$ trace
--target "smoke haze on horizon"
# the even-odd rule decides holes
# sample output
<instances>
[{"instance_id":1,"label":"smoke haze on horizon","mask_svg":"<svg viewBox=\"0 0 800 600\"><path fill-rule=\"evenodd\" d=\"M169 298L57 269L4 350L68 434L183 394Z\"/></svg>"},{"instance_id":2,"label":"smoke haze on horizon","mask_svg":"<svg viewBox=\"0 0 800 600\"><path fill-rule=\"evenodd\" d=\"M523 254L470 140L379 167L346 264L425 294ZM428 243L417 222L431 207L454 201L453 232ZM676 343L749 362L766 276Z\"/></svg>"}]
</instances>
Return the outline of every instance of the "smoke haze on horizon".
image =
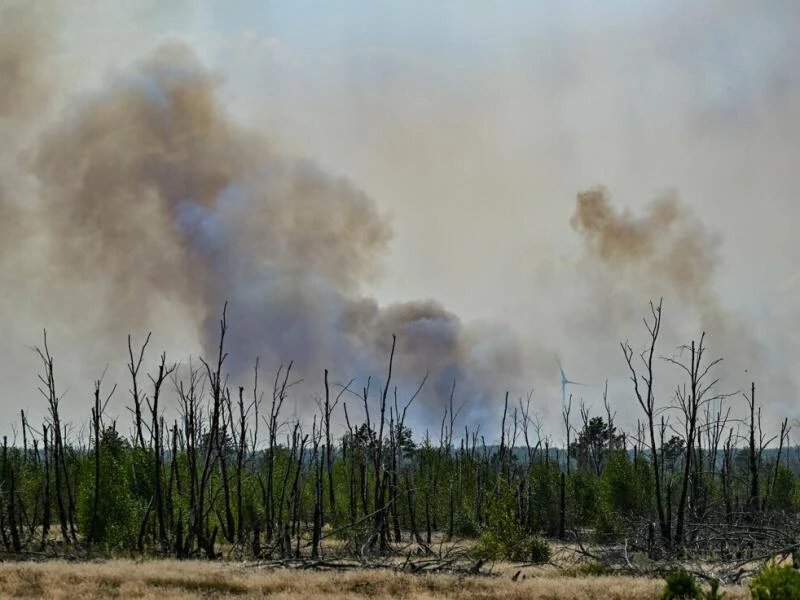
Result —
<instances>
[{"instance_id":1,"label":"smoke haze on horizon","mask_svg":"<svg viewBox=\"0 0 800 600\"><path fill-rule=\"evenodd\" d=\"M534 387L533 405L554 437L560 436L557 367L552 353L559 352L570 377L595 384L583 396L597 407L604 378L626 427L636 424L619 340L642 341L649 298L665 297L663 355L707 330L711 355L725 357L720 373L729 392L756 380L769 422L796 417L797 290L785 283L798 269L794 225L800 213L794 197L800 178L790 157L796 155L800 85L792 27L800 12L789 5L758 11L742 1L718 7L577 13L552 7L510 17L499 7L490 19L469 8L455 21L447 8L433 9L418 19L387 2L388 19L374 9L302 25L286 5L263 14L251 3L234 2L220 21L220 5L135 3L126 11L83 0L69 8L49 2L0 4L0 185L0 278L4 291L0 374L13 401L0 406L0 419L8 423L22 406L42 414L31 347L47 326L71 418L82 422L92 382L109 362L120 387L114 401L124 421L126 334L155 333L151 364L163 348L174 361L213 351L222 303L229 304L232 376L246 387L255 356L261 356L267 382L279 363L294 360L308 387L298 402L310 411L325 367L339 380L383 376L393 333L398 335L397 375L407 393L428 370L432 375L416 408L417 422L429 426L440 417L453 380L465 423L498 422L507 388L515 399ZM674 374L664 365L662 401L668 400Z\"/></svg>"}]
</instances>

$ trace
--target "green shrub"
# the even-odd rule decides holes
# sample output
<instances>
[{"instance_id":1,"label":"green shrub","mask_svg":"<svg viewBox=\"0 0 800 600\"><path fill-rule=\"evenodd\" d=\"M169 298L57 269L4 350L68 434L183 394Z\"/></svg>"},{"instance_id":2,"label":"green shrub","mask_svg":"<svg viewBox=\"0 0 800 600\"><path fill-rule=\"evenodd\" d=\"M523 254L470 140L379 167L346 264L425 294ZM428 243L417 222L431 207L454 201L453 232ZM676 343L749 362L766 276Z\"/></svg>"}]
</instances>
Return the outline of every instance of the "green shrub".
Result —
<instances>
[{"instance_id":1,"label":"green shrub","mask_svg":"<svg viewBox=\"0 0 800 600\"><path fill-rule=\"evenodd\" d=\"M478 558L489 560L507 560L540 563L548 562L551 555L551 549L547 540L535 535L531 535L518 520L515 509L513 491L507 483L502 482L498 490L498 494L490 500L487 509L487 526L482 533L473 550L473 554Z\"/></svg>"},{"instance_id":2,"label":"green shrub","mask_svg":"<svg viewBox=\"0 0 800 600\"><path fill-rule=\"evenodd\" d=\"M97 548L132 548L136 545L140 524L146 509L146 500L137 497L133 478L134 466L132 459L135 455L113 428L106 428L101 439L100 486L93 542ZM83 460L78 475L78 488L76 513L79 530L87 536L91 529L94 506L94 459L92 455ZM139 472L150 473L144 469L152 469L151 463L146 462L144 454Z\"/></svg>"},{"instance_id":3,"label":"green shrub","mask_svg":"<svg viewBox=\"0 0 800 600\"><path fill-rule=\"evenodd\" d=\"M694 576L690 573L683 569L678 569L668 574L665 579L666 584L661 596L661 600L692 600L701 598L701 591Z\"/></svg>"},{"instance_id":4,"label":"green shrub","mask_svg":"<svg viewBox=\"0 0 800 600\"><path fill-rule=\"evenodd\" d=\"M524 549L525 555L524 560L539 564L548 562L551 557L551 548L549 542L545 539L538 536L529 536L522 545Z\"/></svg>"},{"instance_id":5,"label":"green shrub","mask_svg":"<svg viewBox=\"0 0 800 600\"><path fill-rule=\"evenodd\" d=\"M479 536L479 530L474 519L464 509L455 516L454 521L453 533L457 536L465 538L474 538Z\"/></svg>"},{"instance_id":6,"label":"green shrub","mask_svg":"<svg viewBox=\"0 0 800 600\"><path fill-rule=\"evenodd\" d=\"M491 531L486 531L481 536L473 548L472 552L476 558L480 558L486 560L500 560L508 558L506 545L500 536Z\"/></svg>"},{"instance_id":7,"label":"green shrub","mask_svg":"<svg viewBox=\"0 0 800 600\"><path fill-rule=\"evenodd\" d=\"M764 569L754 577L750 584L750 589L753 600L800 600L800 574L789 566L771 566Z\"/></svg>"},{"instance_id":8,"label":"green shrub","mask_svg":"<svg viewBox=\"0 0 800 600\"><path fill-rule=\"evenodd\" d=\"M545 539L538 536L519 536L503 537L492 531L486 531L480 537L473 550L474 556L487 560L507 560L523 562L530 562L540 564L549 561L551 556L550 544Z\"/></svg>"}]
</instances>

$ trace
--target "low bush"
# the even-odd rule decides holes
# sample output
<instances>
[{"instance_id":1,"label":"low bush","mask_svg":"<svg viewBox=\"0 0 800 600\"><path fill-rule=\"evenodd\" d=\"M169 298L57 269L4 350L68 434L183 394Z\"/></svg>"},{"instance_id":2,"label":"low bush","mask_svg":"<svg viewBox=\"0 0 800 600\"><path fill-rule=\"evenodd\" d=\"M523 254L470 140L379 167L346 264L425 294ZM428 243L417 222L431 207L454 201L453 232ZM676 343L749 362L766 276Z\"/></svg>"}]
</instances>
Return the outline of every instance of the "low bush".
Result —
<instances>
[{"instance_id":1,"label":"low bush","mask_svg":"<svg viewBox=\"0 0 800 600\"><path fill-rule=\"evenodd\" d=\"M502 537L491 531L487 531L481 535L473 550L474 556L487 560L507 560L540 564L548 562L551 556L551 549L548 541L538 536L529 535L525 536Z\"/></svg>"},{"instance_id":2,"label":"low bush","mask_svg":"<svg viewBox=\"0 0 800 600\"><path fill-rule=\"evenodd\" d=\"M686 570L678 569L668 574L665 579L666 584L661 596L661 600L693 600L701 598L701 591L694 576Z\"/></svg>"},{"instance_id":3,"label":"low bush","mask_svg":"<svg viewBox=\"0 0 800 600\"><path fill-rule=\"evenodd\" d=\"M751 580L750 589L753 600L800 600L800 573L796 571L790 566L771 566L764 569Z\"/></svg>"},{"instance_id":4,"label":"low bush","mask_svg":"<svg viewBox=\"0 0 800 600\"><path fill-rule=\"evenodd\" d=\"M496 496L490 501L487 513L487 526L482 533L473 550L476 557L488 560L507 560L537 563L544 563L550 560L551 550L549 543L540 536L531 534L520 524L515 513L513 491L509 489L507 485L501 485Z\"/></svg>"},{"instance_id":5,"label":"low bush","mask_svg":"<svg viewBox=\"0 0 800 600\"><path fill-rule=\"evenodd\" d=\"M708 590L703 590L697 582L694 575L683 569L679 569L674 571L666 576L666 584L661 596L661 600L723 600L725 597L725 592L719 592L720 582L714 578L710 581Z\"/></svg>"}]
</instances>

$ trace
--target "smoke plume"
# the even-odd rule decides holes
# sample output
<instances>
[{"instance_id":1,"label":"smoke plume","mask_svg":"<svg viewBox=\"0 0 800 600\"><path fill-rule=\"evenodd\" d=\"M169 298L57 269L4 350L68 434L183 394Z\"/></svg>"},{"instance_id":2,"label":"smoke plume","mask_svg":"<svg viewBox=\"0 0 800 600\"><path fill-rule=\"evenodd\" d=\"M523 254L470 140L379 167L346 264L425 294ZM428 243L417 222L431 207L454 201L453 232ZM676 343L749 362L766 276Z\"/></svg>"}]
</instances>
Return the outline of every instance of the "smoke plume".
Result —
<instances>
[{"instance_id":1,"label":"smoke plume","mask_svg":"<svg viewBox=\"0 0 800 600\"><path fill-rule=\"evenodd\" d=\"M648 300L664 296L663 354L707 331L710 356L721 356L724 392L762 382L773 413L796 416L793 357L797 354L797 288L777 289L797 268L791 251L796 240L797 43L795 6L757 10L734 2L719 36L708 36L709 11L696 6L637 11L611 29L597 26L598 12L524 8L513 21L490 19L480 8L431 7L423 32L415 20L386 21L377 14L341 15L319 6L309 20L293 5L272 20L245 3L226 3L223 27L213 3L174 6L148 0L124 4L7 0L0 7L0 304L0 372L7 394L41 416L33 355L26 350L47 326L68 413L82 420L93 380L110 364L107 380L125 384L126 334L140 340L153 329L152 351L163 349L176 362L215 352L221 308L229 300L230 385L249 384L253 360L260 355L266 377L291 359L308 385L292 388L300 404L320 392L325 367L334 380L385 376L392 334L398 335L394 374L402 395L430 371L420 402L425 421L438 421L455 379L457 404L469 401L464 420L497 424L505 389L514 397L536 387L533 401L548 433L561 431L557 351L569 377L591 385L573 392L597 405L605 378L621 416L637 417L618 340L641 340ZM681 191L643 204L638 201L666 184ZM596 181L606 183L617 197L600 188L573 195ZM123 390L111 403L122 415L127 398ZM5 421L15 417L9 401Z\"/></svg>"},{"instance_id":2,"label":"smoke plume","mask_svg":"<svg viewBox=\"0 0 800 600\"><path fill-rule=\"evenodd\" d=\"M707 230L695 216L672 195L657 198L647 207L644 215L637 218L628 211L618 212L611 205L607 192L601 187L578 193L576 211L569 223L583 238L587 252L601 262L618 271L632 271L638 279L644 278L646 284L668 286L679 301L707 308L716 303L712 287L714 274L718 260L717 253L719 238Z\"/></svg>"},{"instance_id":3,"label":"smoke plume","mask_svg":"<svg viewBox=\"0 0 800 600\"><path fill-rule=\"evenodd\" d=\"M218 343L220 310L229 299L229 366L235 378L248 375L256 356L272 368L293 360L300 375L316 383L326 367L338 378L384 376L393 334L397 334L396 382L410 390L429 371L429 382L421 399L437 412L456 380L479 409L520 373L521 364L515 341L500 331L470 326L432 300L382 306L362 292L364 284L380 274L380 264L392 234L389 222L377 210L373 201L346 179L330 176L311 162L286 156L264 139L241 130L220 104L217 80L182 43L166 45L125 73L110 77L102 90L76 100L40 137L27 165L37 183L38 201L32 219L47 232L48 287L68 297L91 289L105 298L100 312L91 318L121 342L125 333L159 325L150 321L158 302L177 304L196 324L205 355L213 354ZM1 220L3 238L15 228L13 219Z\"/></svg>"},{"instance_id":4,"label":"smoke plume","mask_svg":"<svg viewBox=\"0 0 800 600\"><path fill-rule=\"evenodd\" d=\"M37 7L26 6L27 3L10 2L0 8L0 119L12 117L33 115L45 103L47 86L43 65L46 61L48 48L46 31L43 24L48 21L45 15L47 2L40 2Z\"/></svg>"},{"instance_id":5,"label":"smoke plume","mask_svg":"<svg viewBox=\"0 0 800 600\"><path fill-rule=\"evenodd\" d=\"M666 355L672 354L674 348L698 339L704 330L707 334L708 357L723 357L723 365L716 375L729 375L728 385L737 385L745 371L758 372L764 368L764 348L749 325L738 315L726 309L715 289L715 278L720 261L719 250L721 236L707 228L675 194L663 195L652 200L640 216L613 208L606 188L598 187L578 193L575 212L569 222L582 239L585 265L593 275L592 295L595 301L593 318L616 330L618 338L628 338L635 322L630 317L635 315L639 320L645 313L647 299L665 298L665 332L662 337ZM676 322L684 324L683 328L674 326Z\"/></svg>"}]
</instances>

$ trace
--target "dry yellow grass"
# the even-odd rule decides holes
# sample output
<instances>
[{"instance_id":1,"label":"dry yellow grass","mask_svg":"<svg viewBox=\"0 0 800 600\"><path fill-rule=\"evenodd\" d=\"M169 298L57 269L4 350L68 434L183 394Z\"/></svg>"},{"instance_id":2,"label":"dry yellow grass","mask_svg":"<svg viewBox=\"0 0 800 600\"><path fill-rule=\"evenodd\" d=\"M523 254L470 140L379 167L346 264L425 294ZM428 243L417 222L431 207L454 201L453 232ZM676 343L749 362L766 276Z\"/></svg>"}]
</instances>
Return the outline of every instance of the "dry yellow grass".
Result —
<instances>
[{"instance_id":1,"label":"dry yellow grass","mask_svg":"<svg viewBox=\"0 0 800 600\"><path fill-rule=\"evenodd\" d=\"M417 598L421 600L439 598L472 598L488 600L543 600L547 599L596 600L657 599L663 586L662 580L622 577L564 577L531 569L524 570L525 578L511 581L516 569L510 569L497 578L438 575L417 576L389 571L363 570L339 573L298 571L293 569L270 570L227 563L116 560L100 563L0 563L0 598L94 599L98 598L183 599L206 598L264 598L293 600L318 598L361 599ZM728 600L748 598L744 589L733 588L728 591Z\"/></svg>"}]
</instances>

